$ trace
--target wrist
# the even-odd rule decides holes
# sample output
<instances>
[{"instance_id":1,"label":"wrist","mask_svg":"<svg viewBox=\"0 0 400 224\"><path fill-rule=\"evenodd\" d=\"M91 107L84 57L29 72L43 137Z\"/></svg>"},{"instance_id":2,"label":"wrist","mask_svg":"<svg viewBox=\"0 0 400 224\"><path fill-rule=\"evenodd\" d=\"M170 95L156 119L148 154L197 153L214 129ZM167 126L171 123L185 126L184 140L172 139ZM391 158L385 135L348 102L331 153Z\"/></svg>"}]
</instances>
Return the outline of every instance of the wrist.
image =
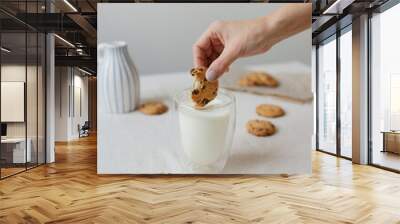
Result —
<instances>
[{"instance_id":1,"label":"wrist","mask_svg":"<svg viewBox=\"0 0 400 224\"><path fill-rule=\"evenodd\" d=\"M282 40L278 26L278 22L273 17L269 16L265 16L259 18L262 25L262 31L266 38L266 41L268 41L270 45L273 45Z\"/></svg>"}]
</instances>

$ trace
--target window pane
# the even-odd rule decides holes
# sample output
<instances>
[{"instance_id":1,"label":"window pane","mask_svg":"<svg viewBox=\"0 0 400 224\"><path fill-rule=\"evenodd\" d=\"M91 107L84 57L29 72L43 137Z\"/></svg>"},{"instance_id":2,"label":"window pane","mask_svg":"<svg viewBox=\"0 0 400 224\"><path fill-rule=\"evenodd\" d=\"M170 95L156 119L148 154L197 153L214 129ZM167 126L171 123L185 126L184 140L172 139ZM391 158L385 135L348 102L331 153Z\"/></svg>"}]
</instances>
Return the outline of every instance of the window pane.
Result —
<instances>
[{"instance_id":1,"label":"window pane","mask_svg":"<svg viewBox=\"0 0 400 224\"><path fill-rule=\"evenodd\" d=\"M46 61L45 42L46 44L45 34L39 32L38 39L39 37L38 44L38 80L37 78L38 84L38 164L42 164L45 163L45 86L45 59Z\"/></svg>"},{"instance_id":2,"label":"window pane","mask_svg":"<svg viewBox=\"0 0 400 224\"><path fill-rule=\"evenodd\" d=\"M36 32L27 32L27 47L28 51L27 60L27 78L26 82L27 90L27 97L26 101L27 107L26 106L27 116L27 141L29 145L31 153L30 154L30 159L28 163L27 162L28 169L37 165L37 129L37 102L37 74L38 70L37 65L38 60L37 55L37 37L38 37Z\"/></svg>"},{"instance_id":3,"label":"window pane","mask_svg":"<svg viewBox=\"0 0 400 224\"><path fill-rule=\"evenodd\" d=\"M27 142L28 146L27 148L30 152L27 167L30 168L37 166L38 162L38 98L38 34L35 30L31 29L27 29L27 65L26 88L26 108ZM37 1L31 1L27 2L26 11L28 13L37 13L39 10L39 6Z\"/></svg>"},{"instance_id":4,"label":"window pane","mask_svg":"<svg viewBox=\"0 0 400 224\"><path fill-rule=\"evenodd\" d=\"M318 49L318 63L319 67L318 76L318 123L318 148L327 152L336 153L336 42L334 38L333 40L323 45L320 45Z\"/></svg>"},{"instance_id":5,"label":"window pane","mask_svg":"<svg viewBox=\"0 0 400 224\"><path fill-rule=\"evenodd\" d=\"M400 51L400 34L396 28L400 19L400 3L392 8L380 14L375 14L371 20L372 30L372 75L371 80L372 96L371 103L372 109L371 113L372 127L372 163L387 167L394 169L400 170L400 115L399 111L400 103L400 65L398 56Z\"/></svg>"},{"instance_id":6,"label":"window pane","mask_svg":"<svg viewBox=\"0 0 400 224\"><path fill-rule=\"evenodd\" d=\"M2 178L25 170L26 161L30 162L30 148L26 141L25 99L26 83L26 32L18 33L1 33L1 47L8 50L1 50L1 107L0 105L1 113L2 134L1 145L1 176Z\"/></svg>"},{"instance_id":7,"label":"window pane","mask_svg":"<svg viewBox=\"0 0 400 224\"><path fill-rule=\"evenodd\" d=\"M340 109L341 131L341 155L352 158L352 34L351 30L341 35L340 40L340 70L341 68L340 77Z\"/></svg>"}]
</instances>

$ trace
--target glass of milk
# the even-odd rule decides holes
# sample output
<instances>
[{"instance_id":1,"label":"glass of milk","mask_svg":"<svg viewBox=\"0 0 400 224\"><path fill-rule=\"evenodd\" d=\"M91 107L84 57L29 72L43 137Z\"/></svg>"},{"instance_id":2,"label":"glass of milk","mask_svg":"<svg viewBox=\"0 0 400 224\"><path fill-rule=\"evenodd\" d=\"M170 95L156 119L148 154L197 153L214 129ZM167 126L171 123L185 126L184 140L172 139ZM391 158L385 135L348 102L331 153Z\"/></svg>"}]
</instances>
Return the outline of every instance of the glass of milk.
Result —
<instances>
[{"instance_id":1,"label":"glass of milk","mask_svg":"<svg viewBox=\"0 0 400 224\"><path fill-rule=\"evenodd\" d=\"M225 90L218 90L218 94L216 98L206 105L204 108L196 109L191 98L191 89L187 89L175 96L175 109L178 115L179 130L182 149L182 160L184 166L190 168L193 172L208 173L214 173L222 170L229 156L234 132L235 128L236 112L235 98L232 94Z\"/></svg>"}]
</instances>

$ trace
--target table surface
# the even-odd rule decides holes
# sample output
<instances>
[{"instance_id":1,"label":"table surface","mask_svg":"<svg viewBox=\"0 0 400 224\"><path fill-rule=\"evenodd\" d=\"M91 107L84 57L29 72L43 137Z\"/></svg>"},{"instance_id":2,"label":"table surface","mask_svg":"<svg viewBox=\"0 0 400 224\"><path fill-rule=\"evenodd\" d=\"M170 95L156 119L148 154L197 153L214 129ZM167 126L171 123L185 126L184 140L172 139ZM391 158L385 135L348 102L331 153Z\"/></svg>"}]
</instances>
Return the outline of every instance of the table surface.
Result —
<instances>
[{"instance_id":1,"label":"table surface","mask_svg":"<svg viewBox=\"0 0 400 224\"><path fill-rule=\"evenodd\" d=\"M192 85L192 79L187 71L182 73L158 74L141 77L141 96L142 102L149 100L162 100L169 106L169 112L159 116L147 116L137 111L124 114L108 114L102 108L102 87L98 84L98 174L157 174L174 173L183 174L193 172L182 164L179 159L183 152L181 148L172 100L175 94ZM294 174L311 172L311 143L313 127L313 110L312 103L301 104L269 96L262 96L241 92L234 92L237 104L237 113L236 128L230 157L221 173L228 174L276 174L283 173ZM269 119L276 125L278 130L275 135L268 137L256 137L248 134L245 128L246 121L259 118L255 111L256 106L262 103L268 103L282 106L286 112L286 116Z\"/></svg>"},{"instance_id":2,"label":"table surface","mask_svg":"<svg viewBox=\"0 0 400 224\"><path fill-rule=\"evenodd\" d=\"M400 131L381 131L381 133L395 134L400 134Z\"/></svg>"},{"instance_id":3,"label":"table surface","mask_svg":"<svg viewBox=\"0 0 400 224\"><path fill-rule=\"evenodd\" d=\"M5 139L1 139L1 143L16 143L25 142L25 138L3 138ZM27 140L29 141L30 139L28 138Z\"/></svg>"}]
</instances>

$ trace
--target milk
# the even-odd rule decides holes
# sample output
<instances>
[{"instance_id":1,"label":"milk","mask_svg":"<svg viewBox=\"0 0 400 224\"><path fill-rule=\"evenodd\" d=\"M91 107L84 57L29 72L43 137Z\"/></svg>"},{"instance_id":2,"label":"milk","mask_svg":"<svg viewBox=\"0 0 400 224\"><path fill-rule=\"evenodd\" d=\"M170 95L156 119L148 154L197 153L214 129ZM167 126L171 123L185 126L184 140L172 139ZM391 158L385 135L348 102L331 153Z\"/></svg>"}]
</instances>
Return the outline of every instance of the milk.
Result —
<instances>
[{"instance_id":1,"label":"milk","mask_svg":"<svg viewBox=\"0 0 400 224\"><path fill-rule=\"evenodd\" d=\"M179 108L179 120L181 139L184 152L189 162L199 166L208 166L216 163L221 156L227 151L227 140L229 128L229 120L231 115L230 107L218 107L224 102L217 98L210 102L204 109L200 110L196 109L191 105Z\"/></svg>"}]
</instances>

